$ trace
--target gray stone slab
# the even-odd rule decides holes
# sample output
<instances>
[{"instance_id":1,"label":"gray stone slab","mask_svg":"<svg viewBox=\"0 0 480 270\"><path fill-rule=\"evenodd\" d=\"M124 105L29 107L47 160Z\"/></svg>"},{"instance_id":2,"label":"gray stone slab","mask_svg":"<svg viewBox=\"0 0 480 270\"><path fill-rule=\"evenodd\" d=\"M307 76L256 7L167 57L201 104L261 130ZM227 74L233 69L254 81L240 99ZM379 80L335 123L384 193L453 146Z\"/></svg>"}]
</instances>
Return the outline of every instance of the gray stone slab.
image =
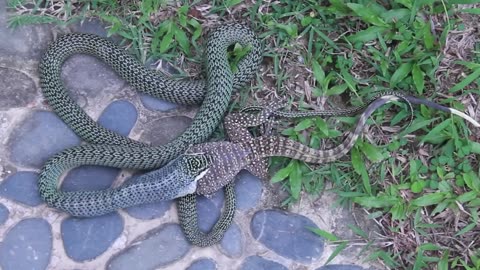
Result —
<instances>
[{"instance_id":1,"label":"gray stone slab","mask_svg":"<svg viewBox=\"0 0 480 270\"><path fill-rule=\"evenodd\" d=\"M254 255L254 256L247 257L241 265L239 269L242 270L288 270L288 268L277 262L271 261L259 256Z\"/></svg>"},{"instance_id":2,"label":"gray stone slab","mask_svg":"<svg viewBox=\"0 0 480 270\"><path fill-rule=\"evenodd\" d=\"M0 3L0 56L9 56L13 55L30 59L39 59L48 45L48 43L51 39L51 34L47 25L28 25L19 27L15 29L11 29L7 27L7 22L6 1L2 0Z\"/></svg>"},{"instance_id":3,"label":"gray stone slab","mask_svg":"<svg viewBox=\"0 0 480 270\"><path fill-rule=\"evenodd\" d=\"M99 166L81 166L70 171L62 183L62 190L67 191L90 190L96 190L105 189L111 186L121 169ZM98 123L102 126L124 136L128 136L128 135L135 124L137 120L137 110L129 101L119 100L113 102L107 106L98 119Z\"/></svg>"},{"instance_id":4,"label":"gray stone slab","mask_svg":"<svg viewBox=\"0 0 480 270\"><path fill-rule=\"evenodd\" d=\"M23 220L10 229L0 245L0 265L3 270L20 270L43 269L47 269L48 264L49 264L52 251L52 236L51 227L49 223L43 219L37 218Z\"/></svg>"},{"instance_id":5,"label":"gray stone slab","mask_svg":"<svg viewBox=\"0 0 480 270\"><path fill-rule=\"evenodd\" d=\"M67 255L75 261L84 261L93 259L100 255L108 249L115 240L119 237L123 230L124 224L123 219L116 213L112 213L104 216L89 218L78 218L70 217L64 220L61 225L62 238Z\"/></svg>"},{"instance_id":6,"label":"gray stone slab","mask_svg":"<svg viewBox=\"0 0 480 270\"><path fill-rule=\"evenodd\" d=\"M156 120L151 121L143 127L143 132L140 141L144 142L148 142L155 146L165 144L171 141L177 137L190 126L191 122L191 118L180 116L173 117L169 117L163 118Z\"/></svg>"},{"instance_id":7,"label":"gray stone slab","mask_svg":"<svg viewBox=\"0 0 480 270\"><path fill-rule=\"evenodd\" d=\"M38 111L29 114L16 130L13 131L7 144L7 148L11 154L9 159L15 164L28 167L39 168L47 161L47 159L62 150L79 144L80 140L69 127L58 118L54 113L45 111Z\"/></svg>"},{"instance_id":8,"label":"gray stone slab","mask_svg":"<svg viewBox=\"0 0 480 270\"><path fill-rule=\"evenodd\" d=\"M308 229L308 227L319 228L316 224L305 216L299 215L277 210L263 210L257 212L253 217L251 223L251 230L253 238L259 241L269 249L281 256L297 262L308 263L318 259L322 256L324 248L324 242L322 238L316 235Z\"/></svg>"},{"instance_id":9,"label":"gray stone slab","mask_svg":"<svg viewBox=\"0 0 480 270\"><path fill-rule=\"evenodd\" d=\"M197 201L197 207L198 221L199 227L203 232L208 232L212 229L214 225L218 220L220 216L220 208L210 199L203 196L198 196Z\"/></svg>"},{"instance_id":10,"label":"gray stone slab","mask_svg":"<svg viewBox=\"0 0 480 270\"><path fill-rule=\"evenodd\" d=\"M237 203L237 209L245 211L254 207L257 205L261 197L263 184L261 180L257 177L245 170L242 170L238 175L235 184L235 191Z\"/></svg>"},{"instance_id":11,"label":"gray stone slab","mask_svg":"<svg viewBox=\"0 0 480 270\"><path fill-rule=\"evenodd\" d=\"M216 263L214 260L206 258L201 258L203 259L199 259L193 262L186 270L217 270Z\"/></svg>"},{"instance_id":12,"label":"gray stone slab","mask_svg":"<svg viewBox=\"0 0 480 270\"><path fill-rule=\"evenodd\" d=\"M140 98L143 105L148 109L154 111L163 111L161 112L169 111L175 109L179 107L179 105L167 101L152 97L148 95L144 94L140 94Z\"/></svg>"},{"instance_id":13,"label":"gray stone slab","mask_svg":"<svg viewBox=\"0 0 480 270\"><path fill-rule=\"evenodd\" d=\"M101 190L110 187L115 180L120 171L119 169L107 167L99 166L81 166L70 170L61 185L61 190L66 191L74 191L97 190Z\"/></svg>"},{"instance_id":14,"label":"gray stone slab","mask_svg":"<svg viewBox=\"0 0 480 270\"><path fill-rule=\"evenodd\" d=\"M38 190L38 174L33 172L18 172L6 178L0 185L0 196L4 197L23 204L30 206L37 206L43 203Z\"/></svg>"},{"instance_id":15,"label":"gray stone slab","mask_svg":"<svg viewBox=\"0 0 480 270\"><path fill-rule=\"evenodd\" d=\"M62 76L61 76L67 90L74 100L82 107L93 101L92 107L96 107L96 100L104 99L113 95L118 95L123 87L126 85L126 82L117 75L108 65L92 56L78 54L67 59L62 69Z\"/></svg>"},{"instance_id":16,"label":"gray stone slab","mask_svg":"<svg viewBox=\"0 0 480 270\"><path fill-rule=\"evenodd\" d=\"M220 248L221 252L230 257L237 258L241 256L243 252L243 244L244 242L243 237L244 239L243 234L239 226L235 223L233 223L230 227L225 233L225 234L220 243Z\"/></svg>"},{"instance_id":17,"label":"gray stone slab","mask_svg":"<svg viewBox=\"0 0 480 270\"><path fill-rule=\"evenodd\" d=\"M29 104L33 102L36 97L38 93L34 83L30 77L23 73L13 69L0 67L0 110L7 110L13 108L25 107Z\"/></svg>"},{"instance_id":18,"label":"gray stone slab","mask_svg":"<svg viewBox=\"0 0 480 270\"><path fill-rule=\"evenodd\" d=\"M146 234L142 237L134 242L127 248L120 253L114 256L107 264L107 269L116 270L127 270L134 269L138 270L149 269L153 269L170 264L183 258L190 249L190 246L182 232L178 224L167 224Z\"/></svg>"},{"instance_id":19,"label":"gray stone slab","mask_svg":"<svg viewBox=\"0 0 480 270\"><path fill-rule=\"evenodd\" d=\"M104 25L100 19L96 18L86 18L86 19L75 23L70 26L73 32L85 33L94 34L106 38L108 33L106 29L106 25Z\"/></svg>"},{"instance_id":20,"label":"gray stone slab","mask_svg":"<svg viewBox=\"0 0 480 270\"><path fill-rule=\"evenodd\" d=\"M125 100L118 100L109 104L102 113L98 119L98 123L102 126L119 134L127 137L134 126L137 120L138 114L136 109L134 105L129 102Z\"/></svg>"},{"instance_id":21,"label":"gray stone slab","mask_svg":"<svg viewBox=\"0 0 480 270\"><path fill-rule=\"evenodd\" d=\"M131 216L138 219L145 220L149 220L159 218L163 216L171 207L174 201L170 200L168 201L163 201L135 206L130 207L125 209L126 212Z\"/></svg>"},{"instance_id":22,"label":"gray stone slab","mask_svg":"<svg viewBox=\"0 0 480 270\"><path fill-rule=\"evenodd\" d=\"M332 264L332 265L323 266L319 268L315 269L318 270L363 270L364 268L359 266L353 265L336 264Z\"/></svg>"},{"instance_id":23,"label":"gray stone slab","mask_svg":"<svg viewBox=\"0 0 480 270\"><path fill-rule=\"evenodd\" d=\"M0 204L0 225L3 225L8 218L9 216L9 210L2 204Z\"/></svg>"}]
</instances>

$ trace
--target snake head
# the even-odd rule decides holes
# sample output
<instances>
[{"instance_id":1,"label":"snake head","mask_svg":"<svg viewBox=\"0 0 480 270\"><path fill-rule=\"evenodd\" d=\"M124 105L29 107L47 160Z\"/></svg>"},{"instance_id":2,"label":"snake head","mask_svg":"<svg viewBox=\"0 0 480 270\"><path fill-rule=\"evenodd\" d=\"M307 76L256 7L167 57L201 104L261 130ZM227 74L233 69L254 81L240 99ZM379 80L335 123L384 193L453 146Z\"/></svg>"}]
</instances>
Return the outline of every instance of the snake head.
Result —
<instances>
[{"instance_id":1,"label":"snake head","mask_svg":"<svg viewBox=\"0 0 480 270\"><path fill-rule=\"evenodd\" d=\"M180 157L178 161L178 169L182 170L184 174L188 175L190 180L192 176L195 179L189 183L186 187L177 194L177 197L182 197L188 194L194 193L197 188L197 184L198 180L202 178L206 175L209 170L211 165L213 162L213 158L209 155L201 153L194 153L190 154L185 154Z\"/></svg>"},{"instance_id":2,"label":"snake head","mask_svg":"<svg viewBox=\"0 0 480 270\"><path fill-rule=\"evenodd\" d=\"M180 168L182 168L187 175L194 176L196 181L204 176L209 169L211 164L213 163L213 159L210 155L201 153L187 153L189 154L184 154L179 162Z\"/></svg>"}]
</instances>

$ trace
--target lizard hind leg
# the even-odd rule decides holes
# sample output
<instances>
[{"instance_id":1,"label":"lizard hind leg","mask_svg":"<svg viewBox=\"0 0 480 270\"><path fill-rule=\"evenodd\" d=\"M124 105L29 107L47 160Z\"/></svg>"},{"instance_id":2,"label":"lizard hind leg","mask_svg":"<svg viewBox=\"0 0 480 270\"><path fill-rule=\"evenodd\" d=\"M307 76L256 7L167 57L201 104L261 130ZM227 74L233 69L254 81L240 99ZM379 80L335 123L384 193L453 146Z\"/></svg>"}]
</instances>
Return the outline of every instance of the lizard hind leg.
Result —
<instances>
[{"instance_id":1,"label":"lizard hind leg","mask_svg":"<svg viewBox=\"0 0 480 270\"><path fill-rule=\"evenodd\" d=\"M269 177L268 172L268 159L266 158L255 158L250 164L245 167L245 169L255 176L262 180L266 181Z\"/></svg>"}]
</instances>

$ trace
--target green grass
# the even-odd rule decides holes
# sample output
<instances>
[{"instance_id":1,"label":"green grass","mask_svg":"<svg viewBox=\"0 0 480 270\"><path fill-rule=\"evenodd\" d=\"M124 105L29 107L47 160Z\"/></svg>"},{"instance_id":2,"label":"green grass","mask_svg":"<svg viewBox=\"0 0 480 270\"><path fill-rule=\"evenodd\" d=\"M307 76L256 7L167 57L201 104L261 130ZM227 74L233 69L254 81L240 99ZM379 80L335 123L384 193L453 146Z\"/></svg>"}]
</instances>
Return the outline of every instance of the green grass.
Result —
<instances>
[{"instance_id":1,"label":"green grass","mask_svg":"<svg viewBox=\"0 0 480 270\"><path fill-rule=\"evenodd\" d=\"M429 0L365 1L350 2L341 0L319 1L283 1L271 5L258 0L255 4L243 4L239 1L177 1L175 5L169 5L164 1L123 1L103 0L74 3L67 1L55 10L42 2L14 0L8 4L20 14L10 19L11 26L38 23L52 23L64 26L91 17L98 17L106 23L109 35L121 36L126 47L142 61L161 58L171 62L183 69L198 68L202 62L204 27L218 21L248 21L266 44L264 72L258 76L256 84L235 97L234 108L269 98L275 93L289 97L292 109L302 109L359 105L375 90L393 89L424 97L463 111L475 108L474 100L479 100L480 64L480 44L456 43L451 30L466 31L476 25L467 19L479 13L479 5L460 10L456 4L474 4L474 0L433 1ZM478 159L480 152L479 138L462 119L421 106L416 107L414 121L406 131L395 136L408 119L408 107L388 105L375 112L369 121L371 127L346 158L334 163L316 166L282 158L272 158L271 167L276 169L271 182L280 183L291 194L284 204L294 203L301 195L302 190L315 196L326 190L336 192L340 205L364 207L370 212L369 218L376 220L384 235L383 241L372 239L359 227L351 224L351 229L369 248L369 259L376 260L393 269L480 269L478 212L480 204L480 185ZM341 117L333 119L307 119L291 122L282 122L279 127L281 134L315 148L333 146L341 142L343 133L354 125L356 118ZM340 239L326 231L314 231L337 245L331 259L348 246L349 239ZM446 47L457 46L470 52L463 60L444 54Z\"/></svg>"}]
</instances>

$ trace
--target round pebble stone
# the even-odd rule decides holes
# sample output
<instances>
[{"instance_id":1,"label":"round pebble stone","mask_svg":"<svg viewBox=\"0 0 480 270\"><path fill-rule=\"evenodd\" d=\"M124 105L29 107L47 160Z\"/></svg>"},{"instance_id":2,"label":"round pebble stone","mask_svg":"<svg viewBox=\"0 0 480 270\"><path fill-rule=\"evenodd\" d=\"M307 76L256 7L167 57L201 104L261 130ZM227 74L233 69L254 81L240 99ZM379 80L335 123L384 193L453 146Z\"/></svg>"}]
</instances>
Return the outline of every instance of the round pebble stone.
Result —
<instances>
[{"instance_id":1,"label":"round pebble stone","mask_svg":"<svg viewBox=\"0 0 480 270\"><path fill-rule=\"evenodd\" d=\"M233 223L230 227L225 233L225 234L220 243L220 248L221 252L230 257L239 257L242 255L243 247L243 235L241 230L239 226L235 223Z\"/></svg>"},{"instance_id":2,"label":"round pebble stone","mask_svg":"<svg viewBox=\"0 0 480 270\"><path fill-rule=\"evenodd\" d=\"M241 265L239 269L242 270L288 270L288 268L281 264L277 262L271 261L259 256L254 255L246 258Z\"/></svg>"},{"instance_id":3,"label":"round pebble stone","mask_svg":"<svg viewBox=\"0 0 480 270\"><path fill-rule=\"evenodd\" d=\"M99 124L107 129L124 136L128 136L128 135L135 124L137 120L138 114L136 109L134 105L128 101L122 100L118 100L109 104L104 110L100 116L98 120Z\"/></svg>"},{"instance_id":4,"label":"round pebble stone","mask_svg":"<svg viewBox=\"0 0 480 270\"><path fill-rule=\"evenodd\" d=\"M38 190L38 174L33 172L28 172L24 171L22 172L18 172L6 178L0 185L0 196L4 197L23 204L30 206L37 206L43 203Z\"/></svg>"},{"instance_id":5,"label":"round pebble stone","mask_svg":"<svg viewBox=\"0 0 480 270\"><path fill-rule=\"evenodd\" d=\"M30 218L21 221L8 231L0 246L0 263L1 269L6 270L33 269L47 269L48 264L49 264L52 251L52 237L51 226L46 220L38 218Z\"/></svg>"},{"instance_id":6,"label":"round pebble stone","mask_svg":"<svg viewBox=\"0 0 480 270\"><path fill-rule=\"evenodd\" d=\"M211 259L207 258L203 258L201 259L196 260L185 270L215 270L217 269L216 264L216 262Z\"/></svg>"},{"instance_id":7,"label":"round pebble stone","mask_svg":"<svg viewBox=\"0 0 480 270\"><path fill-rule=\"evenodd\" d=\"M61 225L61 229L63 241L66 253L71 258L76 261L81 261L92 260L107 250L120 235L122 233L124 224L123 220L118 213L110 213L112 214L89 218L82 218L70 217L64 220Z\"/></svg>"},{"instance_id":8,"label":"round pebble stone","mask_svg":"<svg viewBox=\"0 0 480 270\"><path fill-rule=\"evenodd\" d=\"M50 157L62 150L79 144L80 140L74 132L57 116L54 113L45 111L36 111L28 116L21 124L11 135L7 146L10 152L10 160L16 164L27 167L40 168L47 160Z\"/></svg>"},{"instance_id":9,"label":"round pebble stone","mask_svg":"<svg viewBox=\"0 0 480 270\"><path fill-rule=\"evenodd\" d=\"M163 100L156 98L146 94L140 94L140 97L141 101L146 108L153 111L160 111L164 112L169 111L175 109L179 107L179 105Z\"/></svg>"},{"instance_id":10,"label":"round pebble stone","mask_svg":"<svg viewBox=\"0 0 480 270\"><path fill-rule=\"evenodd\" d=\"M137 219L146 220L150 220L162 217L171 207L173 203L173 199L168 201L162 201L151 203L144 204L127 208L125 210L130 216Z\"/></svg>"},{"instance_id":11,"label":"round pebble stone","mask_svg":"<svg viewBox=\"0 0 480 270\"><path fill-rule=\"evenodd\" d=\"M262 181L257 177L247 171L243 170L238 174L238 178L235 183L235 189L237 209L245 211L252 208L256 206L261 197L262 193Z\"/></svg>"},{"instance_id":12,"label":"round pebble stone","mask_svg":"<svg viewBox=\"0 0 480 270\"><path fill-rule=\"evenodd\" d=\"M101 166L81 166L71 170L67 175L64 180L61 187L63 191L72 191L99 190L109 188L115 180L121 169ZM104 110L98 119L98 123L107 129L124 136L128 136L131 130L134 126L137 120L137 112L135 107L130 102L122 100L118 100L109 104Z\"/></svg>"},{"instance_id":13,"label":"round pebble stone","mask_svg":"<svg viewBox=\"0 0 480 270\"><path fill-rule=\"evenodd\" d=\"M155 269L172 263L182 259L190 249L190 245L187 241L179 225L170 223L147 233L139 239L133 242L130 247L128 247L110 259L107 265L107 269L112 270L148 269Z\"/></svg>"},{"instance_id":14,"label":"round pebble stone","mask_svg":"<svg viewBox=\"0 0 480 270\"><path fill-rule=\"evenodd\" d=\"M301 263L309 263L320 258L322 256L324 248L324 240L312 232L307 228L318 228L314 222L304 216L283 211L277 210L263 210L257 212L253 217L250 225L253 238L259 241L269 249L281 256Z\"/></svg>"},{"instance_id":15,"label":"round pebble stone","mask_svg":"<svg viewBox=\"0 0 480 270\"><path fill-rule=\"evenodd\" d=\"M9 214L9 210L2 204L0 204L0 225L4 224L8 218Z\"/></svg>"}]
</instances>

